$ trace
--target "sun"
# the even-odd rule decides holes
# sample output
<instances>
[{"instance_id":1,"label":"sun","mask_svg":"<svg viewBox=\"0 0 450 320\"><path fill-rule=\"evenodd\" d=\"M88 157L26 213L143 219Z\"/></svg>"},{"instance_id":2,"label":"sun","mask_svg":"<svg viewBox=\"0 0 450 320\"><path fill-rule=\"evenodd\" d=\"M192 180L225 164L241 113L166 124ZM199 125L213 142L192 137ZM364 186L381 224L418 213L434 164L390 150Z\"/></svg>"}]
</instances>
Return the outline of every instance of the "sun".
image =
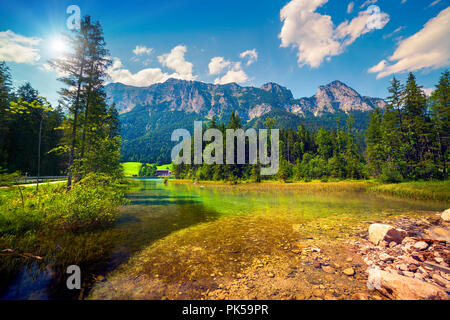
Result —
<instances>
[{"instance_id":1,"label":"sun","mask_svg":"<svg viewBox=\"0 0 450 320\"><path fill-rule=\"evenodd\" d=\"M59 38L56 38L52 39L50 45L51 51L56 53L59 54L66 53L64 52L68 51L68 46L66 42L61 38L57 37Z\"/></svg>"}]
</instances>

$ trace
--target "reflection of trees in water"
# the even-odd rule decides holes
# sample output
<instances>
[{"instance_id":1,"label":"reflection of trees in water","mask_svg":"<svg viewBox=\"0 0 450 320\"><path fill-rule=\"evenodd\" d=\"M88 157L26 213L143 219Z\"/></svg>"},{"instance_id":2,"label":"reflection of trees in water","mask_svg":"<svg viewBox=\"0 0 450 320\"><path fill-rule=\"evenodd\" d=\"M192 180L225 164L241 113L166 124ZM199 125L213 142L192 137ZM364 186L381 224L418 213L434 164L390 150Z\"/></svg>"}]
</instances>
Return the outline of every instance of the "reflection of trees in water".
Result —
<instances>
[{"instance_id":1,"label":"reflection of trees in water","mask_svg":"<svg viewBox=\"0 0 450 320\"><path fill-rule=\"evenodd\" d=\"M36 241L37 246L30 248L30 253L40 249L43 260L39 262L9 256L2 260L0 270L0 297L5 297L9 289L15 286L28 287L23 293L28 296L13 297L17 299L25 299L29 298L28 294L42 290L45 294L38 298L61 299L77 299L80 294L80 290L68 290L66 286L67 275L66 268L73 263L81 268L84 292L83 297L87 294L94 281L93 275L105 274L115 269L121 264L127 261L132 254L148 246L153 242L174 232L205 221L209 221L217 218L217 213L211 210L206 209L196 197L178 196L175 191L168 194L156 194L152 188L152 194L146 195L147 189L141 194L133 194L129 196L132 203L124 208L124 212L113 227L89 230L85 232L79 232L67 231L40 236Z\"/></svg>"}]
</instances>

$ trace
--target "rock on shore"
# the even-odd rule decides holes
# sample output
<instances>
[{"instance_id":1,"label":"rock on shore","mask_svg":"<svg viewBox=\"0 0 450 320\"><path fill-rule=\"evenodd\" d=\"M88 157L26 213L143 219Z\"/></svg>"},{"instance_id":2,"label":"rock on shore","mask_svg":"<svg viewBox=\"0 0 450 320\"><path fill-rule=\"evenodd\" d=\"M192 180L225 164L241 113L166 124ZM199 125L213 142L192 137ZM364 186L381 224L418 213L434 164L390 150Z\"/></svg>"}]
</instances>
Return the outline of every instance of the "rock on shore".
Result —
<instances>
[{"instance_id":1,"label":"rock on shore","mask_svg":"<svg viewBox=\"0 0 450 320\"><path fill-rule=\"evenodd\" d=\"M370 225L368 232L368 241L364 239L352 242L355 252L361 255L363 260L366 264L368 277L367 285L369 289L374 289L390 299L411 300L432 300L437 299L450 300L450 248L448 240L450 236L450 223L446 221L444 217L450 210L450 208L436 218L409 218L390 221L394 225L375 223Z\"/></svg>"},{"instance_id":2,"label":"rock on shore","mask_svg":"<svg viewBox=\"0 0 450 320\"><path fill-rule=\"evenodd\" d=\"M375 224L370 225L369 230L369 239L373 244L378 245L381 241L401 243L404 238L405 238L407 234L405 230L398 229L386 224L375 223Z\"/></svg>"},{"instance_id":3,"label":"rock on shore","mask_svg":"<svg viewBox=\"0 0 450 320\"><path fill-rule=\"evenodd\" d=\"M443 289L436 285L425 282L417 279L399 275L398 273L383 271L381 269L374 267L376 268L370 268L368 272L368 285L369 289L375 289L384 295L392 299L399 300L443 300L448 298L447 294Z\"/></svg>"},{"instance_id":4,"label":"rock on shore","mask_svg":"<svg viewBox=\"0 0 450 320\"><path fill-rule=\"evenodd\" d=\"M450 209L448 209L444 211L441 215L442 220L444 220L446 222L450 222Z\"/></svg>"}]
</instances>

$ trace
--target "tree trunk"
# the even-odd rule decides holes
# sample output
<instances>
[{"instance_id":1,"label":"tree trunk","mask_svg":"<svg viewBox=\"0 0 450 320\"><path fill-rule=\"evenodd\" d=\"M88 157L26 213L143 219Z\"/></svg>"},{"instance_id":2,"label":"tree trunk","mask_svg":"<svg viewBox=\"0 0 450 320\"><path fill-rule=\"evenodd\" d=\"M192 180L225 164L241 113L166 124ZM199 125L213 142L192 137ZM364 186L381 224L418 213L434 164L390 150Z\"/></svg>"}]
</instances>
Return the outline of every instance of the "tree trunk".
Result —
<instances>
[{"instance_id":1,"label":"tree trunk","mask_svg":"<svg viewBox=\"0 0 450 320\"><path fill-rule=\"evenodd\" d=\"M42 129L42 125L44 117L43 114L41 117L39 130L38 149L38 154L37 173L37 180L36 191L39 191L39 185L40 171L41 153L41 145Z\"/></svg>"},{"instance_id":2,"label":"tree trunk","mask_svg":"<svg viewBox=\"0 0 450 320\"><path fill-rule=\"evenodd\" d=\"M76 136L76 132L78 117L79 102L81 93L81 88L82 80L84 69L84 56L83 59L79 77L77 92L74 113L74 118L72 130L72 139L71 148L69 156L68 180L68 182L67 189L70 190L72 182L72 170L74 159L75 154Z\"/></svg>"}]
</instances>

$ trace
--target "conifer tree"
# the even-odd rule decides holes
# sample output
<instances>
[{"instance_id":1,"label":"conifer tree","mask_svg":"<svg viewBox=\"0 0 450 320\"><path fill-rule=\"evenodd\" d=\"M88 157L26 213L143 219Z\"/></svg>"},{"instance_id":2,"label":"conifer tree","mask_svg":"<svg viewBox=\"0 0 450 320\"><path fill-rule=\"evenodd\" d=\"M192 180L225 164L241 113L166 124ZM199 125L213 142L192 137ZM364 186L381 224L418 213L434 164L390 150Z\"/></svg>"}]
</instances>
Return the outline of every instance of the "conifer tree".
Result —
<instances>
[{"instance_id":1,"label":"conifer tree","mask_svg":"<svg viewBox=\"0 0 450 320\"><path fill-rule=\"evenodd\" d=\"M450 74L448 70L442 74L439 82L436 86L436 90L432 93L431 100L431 115L433 123L433 127L436 133L437 138L436 141L436 147L438 163L438 169L443 179L448 179L447 164L449 157L450 133L450 80L449 78Z\"/></svg>"}]
</instances>

